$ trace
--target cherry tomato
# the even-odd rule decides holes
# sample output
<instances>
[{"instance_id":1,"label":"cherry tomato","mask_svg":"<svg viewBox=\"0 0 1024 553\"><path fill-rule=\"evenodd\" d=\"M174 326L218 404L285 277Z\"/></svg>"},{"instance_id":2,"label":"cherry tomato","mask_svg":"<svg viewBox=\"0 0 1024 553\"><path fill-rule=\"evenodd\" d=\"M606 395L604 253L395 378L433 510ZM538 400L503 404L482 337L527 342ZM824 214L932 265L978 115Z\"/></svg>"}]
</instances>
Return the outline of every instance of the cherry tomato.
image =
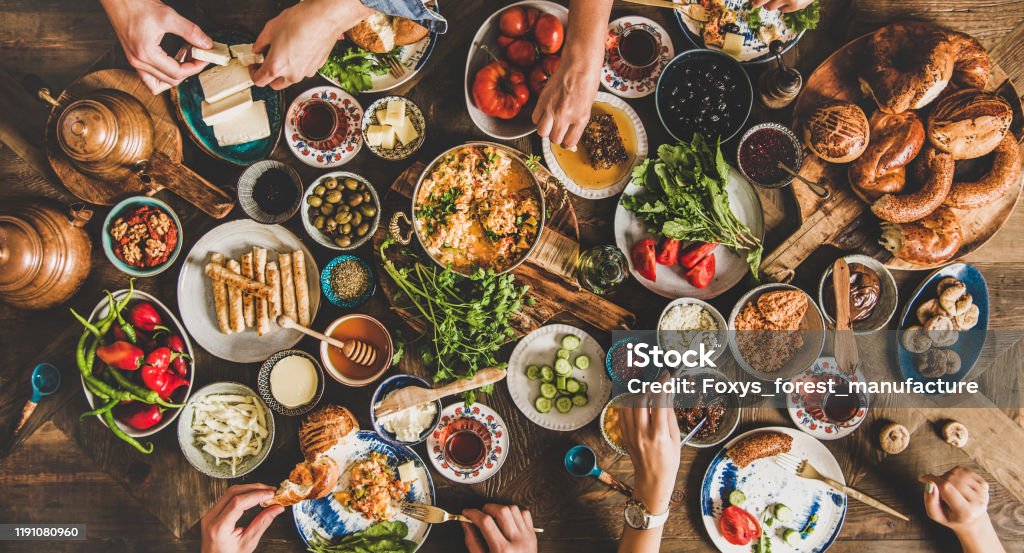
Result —
<instances>
[{"instance_id":1,"label":"cherry tomato","mask_svg":"<svg viewBox=\"0 0 1024 553\"><path fill-rule=\"evenodd\" d=\"M533 68L529 74L529 85L530 89L535 95L539 95L545 86L550 78L557 69L560 63L560 57L556 55L545 55Z\"/></svg>"},{"instance_id":2,"label":"cherry tomato","mask_svg":"<svg viewBox=\"0 0 1024 553\"><path fill-rule=\"evenodd\" d=\"M516 117L530 96L529 90L525 82L525 75L521 72L509 68L508 63L501 60L494 60L479 70L475 75L472 90L474 104L486 115L503 119L511 119Z\"/></svg>"},{"instance_id":3,"label":"cherry tomato","mask_svg":"<svg viewBox=\"0 0 1024 553\"><path fill-rule=\"evenodd\" d=\"M528 20L527 9L517 6L506 9L499 15L499 29L502 34L510 37L517 38L523 36L529 32L532 27Z\"/></svg>"},{"instance_id":4,"label":"cherry tomato","mask_svg":"<svg viewBox=\"0 0 1024 553\"><path fill-rule=\"evenodd\" d=\"M531 67L536 63L538 55L536 45L531 41L524 39L516 39L505 48L505 57L508 61L517 66L525 69Z\"/></svg>"},{"instance_id":5,"label":"cherry tomato","mask_svg":"<svg viewBox=\"0 0 1024 553\"><path fill-rule=\"evenodd\" d=\"M743 546L748 545L751 541L760 537L762 532L760 525L754 516L741 508L732 505L725 508L717 524L720 533L731 544Z\"/></svg>"},{"instance_id":6,"label":"cherry tomato","mask_svg":"<svg viewBox=\"0 0 1024 553\"><path fill-rule=\"evenodd\" d=\"M499 35L497 41L498 46L503 50L509 46L509 45L517 40L517 38L504 35Z\"/></svg>"},{"instance_id":7,"label":"cherry tomato","mask_svg":"<svg viewBox=\"0 0 1024 553\"><path fill-rule=\"evenodd\" d=\"M561 48L563 44L565 34L563 25L560 19L555 15L548 13L541 13L534 28L534 37L539 49L541 53L548 54L553 54L558 52Z\"/></svg>"}]
</instances>

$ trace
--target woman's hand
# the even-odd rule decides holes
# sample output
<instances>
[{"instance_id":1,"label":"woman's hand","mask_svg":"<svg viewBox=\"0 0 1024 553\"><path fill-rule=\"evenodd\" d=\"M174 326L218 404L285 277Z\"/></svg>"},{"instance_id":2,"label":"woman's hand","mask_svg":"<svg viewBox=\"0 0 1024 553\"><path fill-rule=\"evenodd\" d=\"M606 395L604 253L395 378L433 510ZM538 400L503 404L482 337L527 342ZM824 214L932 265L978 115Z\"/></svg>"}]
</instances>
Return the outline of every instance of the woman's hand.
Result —
<instances>
[{"instance_id":1,"label":"woman's hand","mask_svg":"<svg viewBox=\"0 0 1024 553\"><path fill-rule=\"evenodd\" d=\"M541 137L548 137L552 143L559 144L568 149L575 149L590 118L592 104L598 88L601 68L600 64L589 58L581 60L573 59L566 56L548 81L540 95L532 115L532 121L537 125L538 133Z\"/></svg>"},{"instance_id":2,"label":"woman's hand","mask_svg":"<svg viewBox=\"0 0 1024 553\"><path fill-rule=\"evenodd\" d=\"M253 72L252 79L257 87L270 85L274 90L281 90L308 77L312 77L324 63L341 34L375 12L357 0L306 0L286 9L267 23L254 43L253 51L265 53L265 61Z\"/></svg>"},{"instance_id":3,"label":"woman's hand","mask_svg":"<svg viewBox=\"0 0 1024 553\"><path fill-rule=\"evenodd\" d=\"M160 43L165 35L170 34L180 37L193 46L205 49L212 47L213 41L195 24L178 14L175 10L156 0L100 0L125 52L129 64L136 69L147 88L154 94L159 94L187 78L200 72L208 63L200 61L178 63L161 48Z\"/></svg>"},{"instance_id":4,"label":"woman's hand","mask_svg":"<svg viewBox=\"0 0 1024 553\"><path fill-rule=\"evenodd\" d=\"M662 514L668 509L680 462L680 432L674 410L669 405L654 405L653 407L635 406L625 407L620 410L620 427L625 447L634 466L634 497L640 500L652 514ZM631 401L663 403L662 398L637 397Z\"/></svg>"},{"instance_id":5,"label":"woman's hand","mask_svg":"<svg viewBox=\"0 0 1024 553\"><path fill-rule=\"evenodd\" d=\"M989 502L989 485L984 479L972 470L958 466L940 476L924 475L918 478L925 486L924 504L928 516L934 521L953 530L967 553L977 552L994 553L1004 551L996 534L987 511Z\"/></svg>"},{"instance_id":6,"label":"woman's hand","mask_svg":"<svg viewBox=\"0 0 1024 553\"><path fill-rule=\"evenodd\" d=\"M237 522L246 511L273 497L275 488L262 484L232 485L219 500L201 519L202 553L252 553L256 548L262 536L271 523L285 508L279 505L272 506L261 511L250 523L248 527L236 527Z\"/></svg>"},{"instance_id":7,"label":"woman's hand","mask_svg":"<svg viewBox=\"0 0 1024 553\"><path fill-rule=\"evenodd\" d=\"M777 10L784 13L797 11L802 9L811 4L815 0L752 0L751 4L754 8L761 7L767 10Z\"/></svg>"},{"instance_id":8,"label":"woman's hand","mask_svg":"<svg viewBox=\"0 0 1024 553\"><path fill-rule=\"evenodd\" d=\"M465 509L462 514L472 520L473 524L462 522L465 535L465 545L470 553L537 553L537 541L530 512L517 506L505 506L487 503L481 510Z\"/></svg>"}]
</instances>

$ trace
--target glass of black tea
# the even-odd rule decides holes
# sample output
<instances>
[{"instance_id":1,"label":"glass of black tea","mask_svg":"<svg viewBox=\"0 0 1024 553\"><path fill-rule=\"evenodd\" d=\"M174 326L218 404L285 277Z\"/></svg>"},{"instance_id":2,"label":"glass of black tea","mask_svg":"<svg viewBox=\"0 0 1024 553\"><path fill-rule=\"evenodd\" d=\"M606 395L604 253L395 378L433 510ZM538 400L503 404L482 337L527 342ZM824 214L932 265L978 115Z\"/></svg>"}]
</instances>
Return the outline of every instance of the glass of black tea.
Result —
<instances>
[{"instance_id":1,"label":"glass of black tea","mask_svg":"<svg viewBox=\"0 0 1024 553\"><path fill-rule=\"evenodd\" d=\"M662 48L661 37L655 28L647 24L639 23L624 27L618 39L615 47L608 52L610 63L614 71L624 78L636 80L645 78L653 72L659 60Z\"/></svg>"},{"instance_id":2,"label":"glass of black tea","mask_svg":"<svg viewBox=\"0 0 1024 553\"><path fill-rule=\"evenodd\" d=\"M299 106L295 118L295 125L300 137L312 147L321 150L329 150L339 145L344 139L347 133L347 121L333 104L327 100L318 98L313 98L304 102Z\"/></svg>"}]
</instances>

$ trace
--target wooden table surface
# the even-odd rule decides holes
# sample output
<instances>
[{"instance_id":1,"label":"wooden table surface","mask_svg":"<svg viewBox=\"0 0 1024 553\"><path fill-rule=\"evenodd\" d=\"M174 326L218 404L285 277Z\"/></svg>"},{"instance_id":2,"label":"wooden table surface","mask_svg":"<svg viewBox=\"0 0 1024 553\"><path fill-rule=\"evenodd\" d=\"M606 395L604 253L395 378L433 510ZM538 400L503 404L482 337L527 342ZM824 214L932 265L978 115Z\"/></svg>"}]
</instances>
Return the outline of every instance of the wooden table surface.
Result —
<instances>
[{"instance_id":1,"label":"wooden table surface","mask_svg":"<svg viewBox=\"0 0 1024 553\"><path fill-rule=\"evenodd\" d=\"M0 429L11 426L28 394L28 373L38 361L51 361L63 369L66 383L58 394L44 400L26 428L20 446L0 464L0 523L87 523L89 542L47 544L47 549L77 551L197 551L199 541L198 519L228 484L194 472L181 455L173 428L155 436L156 453L145 457L118 440L93 418L80 423L77 415L87 408L74 373L73 342L80 329L66 310L89 311L102 290L123 288L128 280L105 259L99 244L100 224L108 209L99 207L88 230L94 241L93 270L84 288L67 305L41 312L24 312L0 305ZM512 502L529 507L545 532L540 538L542 551L613 550L622 524L622 499L591 482L572 479L561 467L561 456L573 442L593 445L608 470L628 483L633 476L629 459L617 457L601 440L595 423L575 433L554 433L535 426L519 413L503 386L482 401L500 411L511 431L512 453L497 476L477 486L454 485L435 474L440 504L452 511L489 501ZM915 475L942 472L957 464L978 467L970 456L943 443L934 426L946 414L898 409L880 400L859 432L828 445L842 464L847 481L912 517L906 524L853 501L835 551L958 551L953 534L926 520ZM15 75L36 74L57 90L90 69L126 65L115 37L98 3L75 0L3 0L0 4L0 69ZM891 21L919 17L970 33L980 39L1011 78L1024 83L1024 0L967 0L954 4L938 0L824 0L822 24L786 56L806 74L844 41ZM468 118L461 90L466 50L481 21L504 3L482 0L444 1L450 25L420 76L397 90L422 106L429 125L429 140L416 157L426 161L442 150L466 140L485 137ZM1010 331L1024 324L1024 213L1018 210L998 236L969 259L984 272L991 290L991 327ZM686 448L676 486L688 499L669 519L663 544L664 551L711 551L697 508L698 483L713 452ZM290 2L221 0L170 3L205 29L246 28L255 31ZM6 146L0 150L0 202L26 196L74 200L49 174L43 175ZM993 484L991 513L1008 551L1024 551L1024 509L1021 491ZM293 419L277 417L278 435L270 460L242 481L279 482L299 456ZM613 242L611 224L616 200L586 201L574 198L584 247ZM257 365L229 363L197 350L197 385L233 379L255 386ZM665 301L631 280L611 297L638 313L638 328L652 328ZM900 456L886 456L873 444L880 424L896 419L916 430L911 448ZM240 169L209 159L186 141L185 161L206 178L232 192ZM792 204L782 195L764 196L770 249L793 229ZM158 194L183 217L185 249L218 223L166 192ZM344 168L363 174L383 190L408 164L383 162L364 152ZM290 512L275 520L263 541L261 551L302 551ZM331 382L324 399L349 406L367 426L370 388L350 389ZM660 21L671 33L677 53L690 47L668 12L618 2L613 15L642 14ZM997 473L1020 476L1024 470L1019 451L996 450L971 452ZM839 252L824 247L797 271L795 282L812 291L822 270ZM171 270L137 284L175 307L175 289L180 259ZM462 550L462 533L456 524L435 528L422 551ZM629 101L641 115L653 146L668 141L649 98ZM739 431L769 424L790 424L783 410L763 407L744 412ZM297 217L285 225L305 240L321 266L335 255L307 238ZM394 327L401 325L379 293L364 309ZM272 156L297 168L306 182L321 173L297 162L282 144ZM46 113L39 104L24 102L23 108L2 116L29 123ZM925 273L897 273L905 297L924 277ZM324 304L314 325L321 328L344 312ZM987 411L1006 425L992 430L1015 436L1022 431L997 411ZM727 312L748 282L713 302ZM756 111L750 122L788 119L788 113ZM425 372L408 356L394 372ZM4 551L35 551L36 545L5 542ZM1009 341L989 355L1014 354L1020 345ZM892 357L883 349L865 355L883 365ZM610 339L608 329L590 329L606 347ZM313 79L290 90L290 95L323 81ZM307 337L299 346L313 352L315 344ZM530 147L539 152L539 140L533 137ZM228 219L245 217L237 208ZM366 246L357 253L369 259Z\"/></svg>"}]
</instances>

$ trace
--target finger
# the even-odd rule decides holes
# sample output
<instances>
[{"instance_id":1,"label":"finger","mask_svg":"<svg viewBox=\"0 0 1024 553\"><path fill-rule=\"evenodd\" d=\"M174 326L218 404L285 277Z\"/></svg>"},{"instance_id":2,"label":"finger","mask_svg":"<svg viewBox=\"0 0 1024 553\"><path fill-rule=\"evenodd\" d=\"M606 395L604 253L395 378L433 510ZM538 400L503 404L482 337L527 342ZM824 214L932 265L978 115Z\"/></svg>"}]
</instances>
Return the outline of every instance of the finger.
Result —
<instances>
[{"instance_id":1,"label":"finger","mask_svg":"<svg viewBox=\"0 0 1024 553\"><path fill-rule=\"evenodd\" d=\"M268 86L276 80L282 77L281 72L276 66L273 59L268 54L263 63L253 70L251 68L251 77L255 86L260 87Z\"/></svg>"},{"instance_id":2,"label":"finger","mask_svg":"<svg viewBox=\"0 0 1024 553\"><path fill-rule=\"evenodd\" d=\"M153 77L158 81L168 84L178 81L165 73L149 62L140 58L136 58L130 62L133 67L137 69L137 71L144 71Z\"/></svg>"},{"instance_id":3,"label":"finger","mask_svg":"<svg viewBox=\"0 0 1024 553\"><path fill-rule=\"evenodd\" d=\"M481 535L472 523L461 522L464 533L464 542L469 553L487 553L486 546Z\"/></svg>"},{"instance_id":4,"label":"finger","mask_svg":"<svg viewBox=\"0 0 1024 553\"><path fill-rule=\"evenodd\" d=\"M255 491L269 491L273 492L276 488L262 483L252 483L241 485L233 485L226 489L224 493L212 507L208 510L208 514L216 514L221 512L230 500L232 500L235 496Z\"/></svg>"},{"instance_id":5,"label":"finger","mask_svg":"<svg viewBox=\"0 0 1024 553\"><path fill-rule=\"evenodd\" d=\"M494 519L480 510L472 509L466 509L462 513L473 522L482 535L490 550L504 550L507 541L499 529Z\"/></svg>"},{"instance_id":6,"label":"finger","mask_svg":"<svg viewBox=\"0 0 1024 553\"><path fill-rule=\"evenodd\" d=\"M631 442L634 434L635 422L634 410L630 408L618 408L619 416L619 428L622 435L627 442Z\"/></svg>"},{"instance_id":7,"label":"finger","mask_svg":"<svg viewBox=\"0 0 1024 553\"><path fill-rule=\"evenodd\" d=\"M562 143L563 147L571 151L575 151L585 129L587 122L579 122L571 125L568 130Z\"/></svg>"},{"instance_id":8,"label":"finger","mask_svg":"<svg viewBox=\"0 0 1024 553\"><path fill-rule=\"evenodd\" d=\"M563 142L569 127L564 121L559 120L555 120L552 126L549 136L550 141L554 144L562 144Z\"/></svg>"},{"instance_id":9,"label":"finger","mask_svg":"<svg viewBox=\"0 0 1024 553\"><path fill-rule=\"evenodd\" d=\"M798 4L787 2L778 9L782 13L789 13L802 9Z\"/></svg>"},{"instance_id":10,"label":"finger","mask_svg":"<svg viewBox=\"0 0 1024 553\"><path fill-rule=\"evenodd\" d=\"M783 0L770 0L764 7L765 9L770 10L776 10L784 4Z\"/></svg>"},{"instance_id":11,"label":"finger","mask_svg":"<svg viewBox=\"0 0 1024 553\"><path fill-rule=\"evenodd\" d=\"M167 54L159 46L155 45L149 48L147 62L168 77L167 81L180 81L192 75L184 69L182 64L180 64Z\"/></svg>"},{"instance_id":12,"label":"finger","mask_svg":"<svg viewBox=\"0 0 1024 553\"><path fill-rule=\"evenodd\" d=\"M270 87L275 90L283 90L287 88L296 82L298 82L285 77L279 77L270 83Z\"/></svg>"},{"instance_id":13,"label":"finger","mask_svg":"<svg viewBox=\"0 0 1024 553\"><path fill-rule=\"evenodd\" d=\"M675 412L673 408L669 407L662 407L659 411L661 412L662 426L662 431L667 432L672 442L677 444L681 439L681 434L678 421L675 416Z\"/></svg>"},{"instance_id":14,"label":"finger","mask_svg":"<svg viewBox=\"0 0 1024 553\"><path fill-rule=\"evenodd\" d=\"M528 509L523 509L522 514L523 518L526 529L529 532L534 532L534 527L532 519L532 515Z\"/></svg>"},{"instance_id":15,"label":"finger","mask_svg":"<svg viewBox=\"0 0 1024 553\"><path fill-rule=\"evenodd\" d=\"M274 494L273 490L262 489L249 491L234 496L226 502L218 517L222 524L234 526L244 513L245 511L273 498Z\"/></svg>"},{"instance_id":16,"label":"finger","mask_svg":"<svg viewBox=\"0 0 1024 553\"><path fill-rule=\"evenodd\" d=\"M157 95L171 88L171 85L158 79L151 74L142 70L138 70L138 73L145 86L150 90L152 94Z\"/></svg>"},{"instance_id":17,"label":"finger","mask_svg":"<svg viewBox=\"0 0 1024 553\"><path fill-rule=\"evenodd\" d=\"M919 477L919 480L925 483L924 494L924 504L926 512L929 518L938 523L945 525L947 521L945 514L942 508L937 486L935 482L938 478L930 475Z\"/></svg>"},{"instance_id":18,"label":"finger","mask_svg":"<svg viewBox=\"0 0 1024 553\"><path fill-rule=\"evenodd\" d=\"M524 532L527 530L522 511L518 506L513 505L508 508L517 528L520 532Z\"/></svg>"},{"instance_id":19,"label":"finger","mask_svg":"<svg viewBox=\"0 0 1024 553\"><path fill-rule=\"evenodd\" d=\"M275 518L286 510L282 505L275 505L261 511L250 523L245 529L242 534L242 538L251 543L258 543L265 532Z\"/></svg>"},{"instance_id":20,"label":"finger","mask_svg":"<svg viewBox=\"0 0 1024 553\"><path fill-rule=\"evenodd\" d=\"M547 112L547 110L543 110L537 123L537 131L539 136L543 138L545 137L549 137L554 123L554 120L550 113ZM534 119L537 120L537 112L535 110ZM541 110L539 104L537 110Z\"/></svg>"},{"instance_id":21,"label":"finger","mask_svg":"<svg viewBox=\"0 0 1024 553\"><path fill-rule=\"evenodd\" d=\"M959 511L969 508L969 503L958 488L950 481L940 477L935 482L938 489L938 493L940 497L951 509Z\"/></svg>"},{"instance_id":22,"label":"finger","mask_svg":"<svg viewBox=\"0 0 1024 553\"><path fill-rule=\"evenodd\" d=\"M269 47L271 34L269 31L269 22L261 32L253 44L252 51L255 53L260 53L267 54L265 50Z\"/></svg>"},{"instance_id":23,"label":"finger","mask_svg":"<svg viewBox=\"0 0 1024 553\"><path fill-rule=\"evenodd\" d=\"M208 49L212 47L214 41L194 23L183 17L180 16L172 19L169 23L169 32L182 38L187 42L192 45L202 49Z\"/></svg>"},{"instance_id":24,"label":"finger","mask_svg":"<svg viewBox=\"0 0 1024 553\"><path fill-rule=\"evenodd\" d=\"M495 519L500 530L506 538L514 535L518 527L518 525L509 507L493 504L488 504L483 507L483 511Z\"/></svg>"}]
</instances>

